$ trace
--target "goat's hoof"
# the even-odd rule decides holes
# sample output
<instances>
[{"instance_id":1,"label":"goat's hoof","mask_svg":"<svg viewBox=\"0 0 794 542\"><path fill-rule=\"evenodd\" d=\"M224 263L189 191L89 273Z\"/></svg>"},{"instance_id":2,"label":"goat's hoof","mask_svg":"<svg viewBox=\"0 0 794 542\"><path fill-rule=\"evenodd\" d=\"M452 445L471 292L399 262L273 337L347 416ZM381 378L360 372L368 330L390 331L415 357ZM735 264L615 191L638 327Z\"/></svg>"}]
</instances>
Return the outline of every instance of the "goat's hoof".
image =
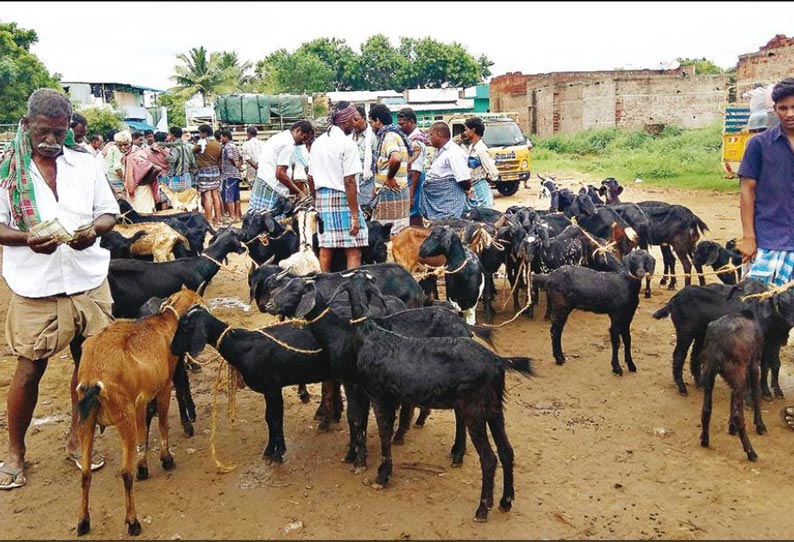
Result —
<instances>
[{"instance_id":1,"label":"goat's hoof","mask_svg":"<svg viewBox=\"0 0 794 542\"><path fill-rule=\"evenodd\" d=\"M616 376L623 376L623 372L622 368L618 368L613 368L612 371Z\"/></svg>"},{"instance_id":2,"label":"goat's hoof","mask_svg":"<svg viewBox=\"0 0 794 542\"><path fill-rule=\"evenodd\" d=\"M488 517L488 508L485 502L481 502L481 503L477 510L475 514L474 521L479 523L483 523L487 521Z\"/></svg>"},{"instance_id":3,"label":"goat's hoof","mask_svg":"<svg viewBox=\"0 0 794 542\"><path fill-rule=\"evenodd\" d=\"M190 423L186 423L183 427L183 431L186 437L193 437L194 435L194 428L192 424Z\"/></svg>"},{"instance_id":4,"label":"goat's hoof","mask_svg":"<svg viewBox=\"0 0 794 542\"><path fill-rule=\"evenodd\" d=\"M380 490L384 489L385 486L377 482L373 482L371 485L372 488L376 490Z\"/></svg>"},{"instance_id":5,"label":"goat's hoof","mask_svg":"<svg viewBox=\"0 0 794 542\"><path fill-rule=\"evenodd\" d=\"M709 439L702 439L701 442L701 446L705 448L708 448L710 444Z\"/></svg>"},{"instance_id":6,"label":"goat's hoof","mask_svg":"<svg viewBox=\"0 0 794 542\"><path fill-rule=\"evenodd\" d=\"M637 368L636 365L632 364L631 363L628 367L629 372L635 373L637 372Z\"/></svg>"},{"instance_id":7,"label":"goat's hoof","mask_svg":"<svg viewBox=\"0 0 794 542\"><path fill-rule=\"evenodd\" d=\"M555 363L559 366L564 365L566 361L567 360L563 357L561 358L555 358Z\"/></svg>"},{"instance_id":8,"label":"goat's hoof","mask_svg":"<svg viewBox=\"0 0 794 542\"><path fill-rule=\"evenodd\" d=\"M90 518L85 518L87 519L82 520L78 523L76 531L77 531L77 536L81 536L86 534L90 532Z\"/></svg>"},{"instance_id":9,"label":"goat's hoof","mask_svg":"<svg viewBox=\"0 0 794 542\"><path fill-rule=\"evenodd\" d=\"M747 453L748 459L749 461L753 462L757 461L758 457L758 456L755 451L751 451Z\"/></svg>"},{"instance_id":10,"label":"goat's hoof","mask_svg":"<svg viewBox=\"0 0 794 542\"><path fill-rule=\"evenodd\" d=\"M149 475L149 471L147 466L138 466L137 470L136 479L139 481L148 479Z\"/></svg>"},{"instance_id":11,"label":"goat's hoof","mask_svg":"<svg viewBox=\"0 0 794 542\"><path fill-rule=\"evenodd\" d=\"M379 474L376 478L376 480L372 483L372 487L376 489L383 489L388 483L389 479L389 475L383 475Z\"/></svg>"},{"instance_id":12,"label":"goat's hoof","mask_svg":"<svg viewBox=\"0 0 794 542\"><path fill-rule=\"evenodd\" d=\"M343 463L352 463L356 460L356 455L354 450L349 450L342 460Z\"/></svg>"},{"instance_id":13,"label":"goat's hoof","mask_svg":"<svg viewBox=\"0 0 794 542\"><path fill-rule=\"evenodd\" d=\"M311 395L307 392L305 393L300 393L299 396L301 402L305 404L310 402L311 400Z\"/></svg>"},{"instance_id":14,"label":"goat's hoof","mask_svg":"<svg viewBox=\"0 0 794 542\"><path fill-rule=\"evenodd\" d=\"M678 394L684 397L688 396L688 392L686 386L684 385L678 385Z\"/></svg>"},{"instance_id":15,"label":"goat's hoof","mask_svg":"<svg viewBox=\"0 0 794 542\"><path fill-rule=\"evenodd\" d=\"M161 459L161 465L164 470L169 471L174 469L175 467L175 462L173 456L169 455L164 458Z\"/></svg>"},{"instance_id":16,"label":"goat's hoof","mask_svg":"<svg viewBox=\"0 0 794 542\"><path fill-rule=\"evenodd\" d=\"M671 290L676 290L676 285L674 283L670 283L667 289L673 291Z\"/></svg>"},{"instance_id":17,"label":"goat's hoof","mask_svg":"<svg viewBox=\"0 0 794 542\"><path fill-rule=\"evenodd\" d=\"M512 506L512 498L502 498L500 501L499 509L503 512L507 512L511 510Z\"/></svg>"},{"instance_id":18,"label":"goat's hoof","mask_svg":"<svg viewBox=\"0 0 794 542\"><path fill-rule=\"evenodd\" d=\"M768 392L762 392L762 398L766 401L771 402L774 400L772 395L771 393L767 391Z\"/></svg>"},{"instance_id":19,"label":"goat's hoof","mask_svg":"<svg viewBox=\"0 0 794 542\"><path fill-rule=\"evenodd\" d=\"M425 420L419 420L419 419L414 423L414 427L417 428L423 428L425 425Z\"/></svg>"},{"instance_id":20,"label":"goat's hoof","mask_svg":"<svg viewBox=\"0 0 794 542\"><path fill-rule=\"evenodd\" d=\"M767 433L767 429L764 424L761 424L756 426L756 431L758 435L762 435Z\"/></svg>"},{"instance_id":21,"label":"goat's hoof","mask_svg":"<svg viewBox=\"0 0 794 542\"><path fill-rule=\"evenodd\" d=\"M284 462L283 455L275 453L274 454L266 458L270 464L283 464Z\"/></svg>"},{"instance_id":22,"label":"goat's hoof","mask_svg":"<svg viewBox=\"0 0 794 542\"><path fill-rule=\"evenodd\" d=\"M668 281L667 277L664 277L660 280L659 284L662 285L666 285Z\"/></svg>"},{"instance_id":23,"label":"goat's hoof","mask_svg":"<svg viewBox=\"0 0 794 542\"><path fill-rule=\"evenodd\" d=\"M405 441L404 440L404 436L402 435L396 435L393 439L392 444L398 446L404 445Z\"/></svg>"},{"instance_id":24,"label":"goat's hoof","mask_svg":"<svg viewBox=\"0 0 794 542\"><path fill-rule=\"evenodd\" d=\"M330 430L330 424L328 420L322 420L318 425L318 432L329 432Z\"/></svg>"},{"instance_id":25,"label":"goat's hoof","mask_svg":"<svg viewBox=\"0 0 794 542\"><path fill-rule=\"evenodd\" d=\"M651 298L651 296L650 292L646 292L644 295L644 298L649 299Z\"/></svg>"},{"instance_id":26,"label":"goat's hoof","mask_svg":"<svg viewBox=\"0 0 794 542\"><path fill-rule=\"evenodd\" d=\"M138 536L141 532L141 526L140 522L136 519L134 522L130 523L127 524L127 530L129 535L132 536Z\"/></svg>"},{"instance_id":27,"label":"goat's hoof","mask_svg":"<svg viewBox=\"0 0 794 542\"><path fill-rule=\"evenodd\" d=\"M351 470L355 475L359 475L364 473L366 470L366 466L354 466Z\"/></svg>"},{"instance_id":28,"label":"goat's hoof","mask_svg":"<svg viewBox=\"0 0 794 542\"><path fill-rule=\"evenodd\" d=\"M780 388L775 388L774 391L774 396L777 398L783 398L785 397L784 394Z\"/></svg>"},{"instance_id":29,"label":"goat's hoof","mask_svg":"<svg viewBox=\"0 0 794 542\"><path fill-rule=\"evenodd\" d=\"M451 467L454 468L458 468L462 467L463 463L463 454L459 454L461 455L453 455L452 460Z\"/></svg>"}]
</instances>

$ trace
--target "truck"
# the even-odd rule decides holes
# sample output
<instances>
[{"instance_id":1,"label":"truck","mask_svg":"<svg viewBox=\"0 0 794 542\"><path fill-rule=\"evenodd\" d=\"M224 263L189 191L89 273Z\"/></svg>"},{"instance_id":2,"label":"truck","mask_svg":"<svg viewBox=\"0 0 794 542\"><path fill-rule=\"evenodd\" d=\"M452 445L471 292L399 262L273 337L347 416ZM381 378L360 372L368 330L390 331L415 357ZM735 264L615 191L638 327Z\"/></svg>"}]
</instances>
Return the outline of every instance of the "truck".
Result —
<instances>
[{"instance_id":1,"label":"truck","mask_svg":"<svg viewBox=\"0 0 794 542\"><path fill-rule=\"evenodd\" d=\"M498 179L488 181L492 188L496 188L499 193L504 196L511 196L519 189L520 183L529 179L531 174L531 143L528 138L524 136L517 122L517 113L467 113L448 115L441 119L448 124L452 136L455 141L459 141L465 127L466 118L477 116L483 120L485 127L483 138L484 143L489 147L489 152L493 157L500 174Z\"/></svg>"},{"instance_id":2,"label":"truck","mask_svg":"<svg viewBox=\"0 0 794 542\"><path fill-rule=\"evenodd\" d=\"M725 109L722 137L722 164L728 178L735 178L744 153L747 142L754 134L747 131L747 125L750 112L749 107L735 104L726 104Z\"/></svg>"}]
</instances>

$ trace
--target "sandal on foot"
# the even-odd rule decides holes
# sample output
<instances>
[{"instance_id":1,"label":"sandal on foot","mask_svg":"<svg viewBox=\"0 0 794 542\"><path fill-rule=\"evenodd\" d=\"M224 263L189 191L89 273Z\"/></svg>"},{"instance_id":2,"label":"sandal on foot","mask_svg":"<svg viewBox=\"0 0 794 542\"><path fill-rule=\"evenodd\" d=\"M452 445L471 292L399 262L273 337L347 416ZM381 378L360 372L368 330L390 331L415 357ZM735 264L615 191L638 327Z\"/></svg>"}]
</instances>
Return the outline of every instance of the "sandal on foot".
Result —
<instances>
[{"instance_id":1,"label":"sandal on foot","mask_svg":"<svg viewBox=\"0 0 794 542\"><path fill-rule=\"evenodd\" d=\"M789 406L782 408L780 412L781 418L784 423L790 430L794 431L794 406Z\"/></svg>"},{"instance_id":2,"label":"sandal on foot","mask_svg":"<svg viewBox=\"0 0 794 542\"><path fill-rule=\"evenodd\" d=\"M93 450L91 457L91 471L96 471L102 468L105 464L105 458L99 454L96 450ZM78 469L82 470L82 466L80 462L82 456L82 452L77 452L73 454L69 454L69 458L74 462Z\"/></svg>"},{"instance_id":3,"label":"sandal on foot","mask_svg":"<svg viewBox=\"0 0 794 542\"><path fill-rule=\"evenodd\" d=\"M0 463L0 474L12 476L6 484L0 484L0 490L9 490L21 487L25 485L27 480L23 470L13 471L10 467L6 467L4 463Z\"/></svg>"}]
</instances>

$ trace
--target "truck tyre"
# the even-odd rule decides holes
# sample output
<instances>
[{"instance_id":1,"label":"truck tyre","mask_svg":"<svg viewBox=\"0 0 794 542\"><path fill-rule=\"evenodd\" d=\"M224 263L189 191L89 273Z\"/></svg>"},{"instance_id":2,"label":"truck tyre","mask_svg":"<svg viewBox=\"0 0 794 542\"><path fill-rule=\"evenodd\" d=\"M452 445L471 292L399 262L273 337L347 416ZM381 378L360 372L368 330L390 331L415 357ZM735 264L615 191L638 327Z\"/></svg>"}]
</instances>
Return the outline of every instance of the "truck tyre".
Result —
<instances>
[{"instance_id":1,"label":"truck tyre","mask_svg":"<svg viewBox=\"0 0 794 542\"><path fill-rule=\"evenodd\" d=\"M511 181L509 182L500 182L496 183L496 187L499 193L503 196L510 196L514 195L517 191L519 187L520 181Z\"/></svg>"}]
</instances>

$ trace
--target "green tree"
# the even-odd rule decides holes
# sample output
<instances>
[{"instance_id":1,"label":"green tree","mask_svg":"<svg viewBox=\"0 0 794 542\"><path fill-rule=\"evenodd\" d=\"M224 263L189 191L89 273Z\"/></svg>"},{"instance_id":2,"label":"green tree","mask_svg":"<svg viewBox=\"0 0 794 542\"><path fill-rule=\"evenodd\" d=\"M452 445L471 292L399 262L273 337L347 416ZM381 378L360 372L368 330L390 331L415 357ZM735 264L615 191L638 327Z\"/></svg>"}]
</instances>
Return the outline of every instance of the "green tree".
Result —
<instances>
[{"instance_id":1,"label":"green tree","mask_svg":"<svg viewBox=\"0 0 794 542\"><path fill-rule=\"evenodd\" d=\"M346 44L345 39L329 38L319 38L310 42L302 44L295 53L305 53L314 55L334 72L331 90L352 90L357 76L357 69L356 54L352 48Z\"/></svg>"},{"instance_id":2,"label":"green tree","mask_svg":"<svg viewBox=\"0 0 794 542\"><path fill-rule=\"evenodd\" d=\"M236 51L223 51L219 53L212 53L210 64L214 62L217 68L224 76L231 80L237 81L241 85L249 83L252 79L250 71L253 66L250 61L241 62Z\"/></svg>"},{"instance_id":3,"label":"green tree","mask_svg":"<svg viewBox=\"0 0 794 542\"><path fill-rule=\"evenodd\" d=\"M89 135L98 133L104 137L107 132L112 129L120 130L124 116L123 113L111 107L86 107L79 111L86 119L88 124L87 129Z\"/></svg>"},{"instance_id":4,"label":"green tree","mask_svg":"<svg viewBox=\"0 0 794 542\"><path fill-rule=\"evenodd\" d=\"M490 73L490 66L494 64L482 54L478 59L468 53L462 45L456 42L448 44L427 37L422 39L402 38L399 53L404 57L403 70L396 77L398 87L405 88L421 87L428 88L439 88L445 84L455 87L467 87L481 83Z\"/></svg>"},{"instance_id":5,"label":"green tree","mask_svg":"<svg viewBox=\"0 0 794 542\"><path fill-rule=\"evenodd\" d=\"M381 33L367 39L361 46L361 52L356 63L358 75L354 83L356 90L388 89L397 86L402 86L402 81L405 77L406 70L409 60L399 49L393 47L387 37Z\"/></svg>"},{"instance_id":6,"label":"green tree","mask_svg":"<svg viewBox=\"0 0 794 542\"><path fill-rule=\"evenodd\" d=\"M334 71L315 54L304 51L297 51L291 54L285 49L279 49L256 64L255 72L258 82L257 87L260 92L271 93L300 93L325 92L333 89Z\"/></svg>"},{"instance_id":7,"label":"green tree","mask_svg":"<svg viewBox=\"0 0 794 542\"><path fill-rule=\"evenodd\" d=\"M710 75L723 74L725 71L713 62L704 57L699 59L687 58L676 58L677 62L682 66L695 66L695 75Z\"/></svg>"},{"instance_id":8,"label":"green tree","mask_svg":"<svg viewBox=\"0 0 794 542\"><path fill-rule=\"evenodd\" d=\"M169 128L172 126L177 126L182 127L186 126L185 103L185 99L175 93L159 94L157 100L157 105L166 107Z\"/></svg>"},{"instance_id":9,"label":"green tree","mask_svg":"<svg viewBox=\"0 0 794 542\"><path fill-rule=\"evenodd\" d=\"M175 74L170 78L178 84L170 90L186 99L200 93L205 106L211 103L215 95L235 91L239 88L240 82L234 78L234 70L227 65L223 67L222 62L223 54L208 55L206 50L203 46L198 48L192 48L187 54L181 53L176 58L180 63L174 69Z\"/></svg>"},{"instance_id":10,"label":"green tree","mask_svg":"<svg viewBox=\"0 0 794 542\"><path fill-rule=\"evenodd\" d=\"M16 123L24 116L28 97L34 90L44 87L62 90L57 78L57 74L51 75L41 61L35 55L30 52L30 47L39 40L35 31L19 28L16 23L5 23L0 20L0 123Z\"/></svg>"}]
</instances>

